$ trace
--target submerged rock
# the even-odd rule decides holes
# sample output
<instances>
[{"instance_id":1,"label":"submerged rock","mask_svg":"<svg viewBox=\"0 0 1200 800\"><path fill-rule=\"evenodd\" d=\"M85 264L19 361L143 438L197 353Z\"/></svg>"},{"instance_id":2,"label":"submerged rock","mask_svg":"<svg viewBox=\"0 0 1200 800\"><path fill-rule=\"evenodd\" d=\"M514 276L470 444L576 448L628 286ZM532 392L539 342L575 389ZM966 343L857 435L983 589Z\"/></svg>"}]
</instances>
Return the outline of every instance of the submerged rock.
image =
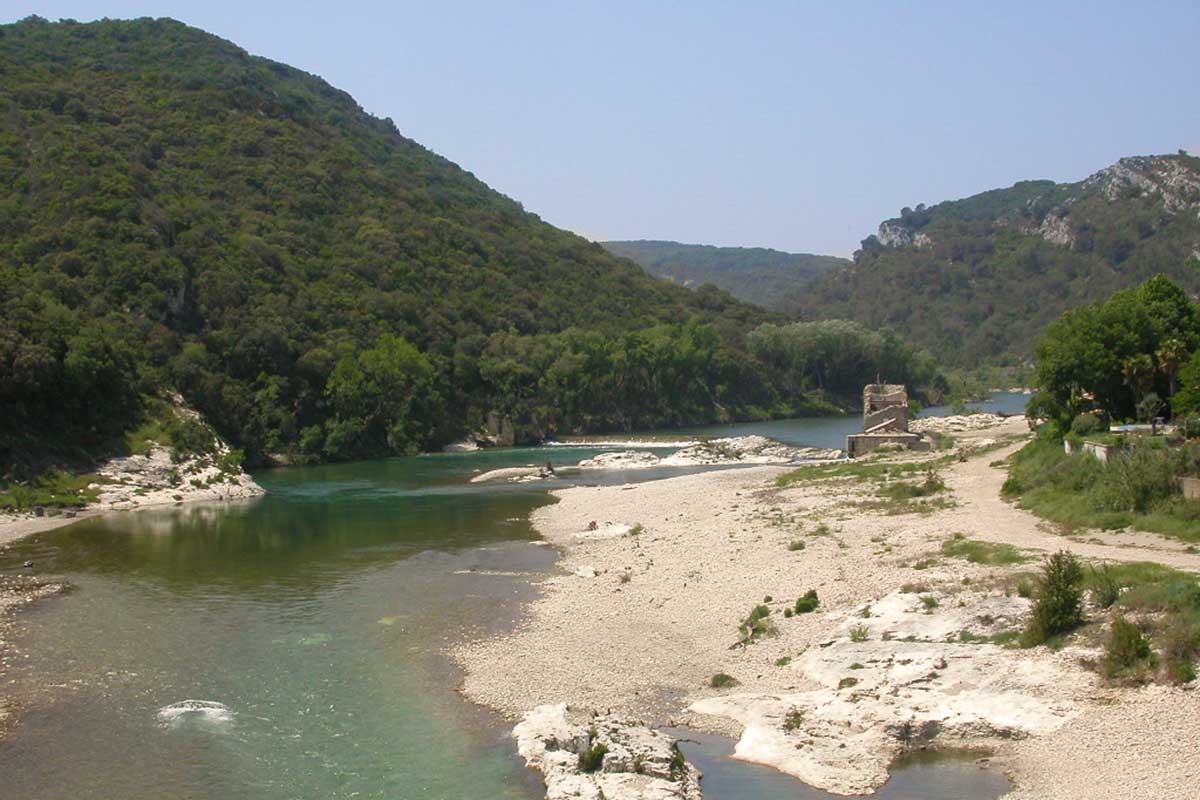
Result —
<instances>
[{"instance_id":1,"label":"submerged rock","mask_svg":"<svg viewBox=\"0 0 1200 800\"><path fill-rule=\"evenodd\" d=\"M628 721L611 714L600 715L571 709L564 703L539 706L528 712L513 730L519 752L527 765L540 771L546 785L546 800L577 798L587 800L701 800L700 773L684 759L674 739L639 722Z\"/></svg>"}]
</instances>

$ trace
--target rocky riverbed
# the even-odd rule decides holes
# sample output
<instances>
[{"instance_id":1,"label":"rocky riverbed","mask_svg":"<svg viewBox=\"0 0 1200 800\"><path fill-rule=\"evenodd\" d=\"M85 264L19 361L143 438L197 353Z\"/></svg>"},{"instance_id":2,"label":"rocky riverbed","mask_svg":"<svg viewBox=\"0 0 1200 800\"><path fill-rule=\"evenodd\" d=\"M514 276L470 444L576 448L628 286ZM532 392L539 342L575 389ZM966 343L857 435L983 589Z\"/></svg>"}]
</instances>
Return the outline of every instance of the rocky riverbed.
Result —
<instances>
[{"instance_id":1,"label":"rocky riverbed","mask_svg":"<svg viewBox=\"0 0 1200 800\"><path fill-rule=\"evenodd\" d=\"M1080 644L1057 651L1010 649L1002 644L1026 619L1029 604L1012 589L1017 575L1035 570L1038 557L1064 548L1093 560L1152 561L1200 572L1200 556L1155 536L1090 532L1086 539L1070 538L1001 500L1002 464L1029 433L1025 420L975 416L931 424L954 433L954 451L880 454L873 462L931 462L947 486L934 503L882 501L877 482L844 473L775 485L781 466L720 470L623 487L582 487L555 491L559 503L539 509L532 519L545 538L562 549L561 574L548 578L517 631L457 647L467 696L518 719L542 705L605 709L667 728L680 725L738 737L736 757L773 766L818 787L845 794L871 790L885 780L892 757L910 747L984 747L1017 783L1017 796L1076 800L1131 797L1124 774L1141 772L1156 797L1186 797L1195 785L1200 747L1200 699L1184 689L1107 688L1081 663L1097 658L1096 645ZM1029 564L986 565L943 554L943 545L964 539L1015 546ZM1114 702L1137 729L1137 752L1112 716ZM797 612L796 599L811 591L820 598L814 609ZM1087 771L1064 767L1051 754L1089 764ZM747 637L746 624L758 614L762 633ZM1153 733L1155 724L1173 732L1167 738Z\"/></svg>"}]
</instances>

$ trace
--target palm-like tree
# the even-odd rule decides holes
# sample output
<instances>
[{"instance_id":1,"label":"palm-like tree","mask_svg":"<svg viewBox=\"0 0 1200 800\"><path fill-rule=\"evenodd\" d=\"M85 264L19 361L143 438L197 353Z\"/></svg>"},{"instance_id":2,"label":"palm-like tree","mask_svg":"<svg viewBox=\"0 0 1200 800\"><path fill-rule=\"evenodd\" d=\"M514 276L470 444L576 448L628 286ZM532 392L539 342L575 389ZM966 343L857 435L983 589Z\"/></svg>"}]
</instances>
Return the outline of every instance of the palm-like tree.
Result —
<instances>
[{"instance_id":1,"label":"palm-like tree","mask_svg":"<svg viewBox=\"0 0 1200 800\"><path fill-rule=\"evenodd\" d=\"M1167 377L1169 385L1169 397L1173 397L1177 390L1177 382L1179 371L1189 355L1185 343L1177 338L1169 338L1162 343L1156 354L1160 371Z\"/></svg>"}]
</instances>

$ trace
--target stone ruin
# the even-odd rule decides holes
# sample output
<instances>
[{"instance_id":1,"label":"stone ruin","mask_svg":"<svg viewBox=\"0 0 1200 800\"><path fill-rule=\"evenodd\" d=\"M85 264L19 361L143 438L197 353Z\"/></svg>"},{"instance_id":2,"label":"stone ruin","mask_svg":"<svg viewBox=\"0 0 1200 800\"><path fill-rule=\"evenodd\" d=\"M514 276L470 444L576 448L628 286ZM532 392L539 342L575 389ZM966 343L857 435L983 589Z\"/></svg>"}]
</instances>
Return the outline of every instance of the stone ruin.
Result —
<instances>
[{"instance_id":1,"label":"stone ruin","mask_svg":"<svg viewBox=\"0 0 1200 800\"><path fill-rule=\"evenodd\" d=\"M907 449L918 450L929 450L930 444L921 434L909 431L909 408L906 387L900 384L888 384L879 383L865 385L863 393L863 433L848 435L846 450L848 457L853 458L866 454L883 445L899 446Z\"/></svg>"}]
</instances>

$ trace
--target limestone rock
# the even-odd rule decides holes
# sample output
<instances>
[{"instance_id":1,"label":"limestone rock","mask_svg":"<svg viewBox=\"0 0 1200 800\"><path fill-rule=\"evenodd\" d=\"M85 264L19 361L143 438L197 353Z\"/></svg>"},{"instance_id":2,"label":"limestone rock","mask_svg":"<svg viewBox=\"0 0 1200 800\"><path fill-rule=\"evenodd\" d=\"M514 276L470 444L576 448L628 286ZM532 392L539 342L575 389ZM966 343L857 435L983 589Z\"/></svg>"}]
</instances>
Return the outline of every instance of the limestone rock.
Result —
<instances>
[{"instance_id":1,"label":"limestone rock","mask_svg":"<svg viewBox=\"0 0 1200 800\"><path fill-rule=\"evenodd\" d=\"M684 760L673 739L638 722L628 721L611 714L600 715L571 709L563 703L538 706L527 713L513 731L519 753L529 766L541 772L546 785L546 800L577 798L583 800L702 800L698 771ZM580 753L603 753L593 772L581 771Z\"/></svg>"},{"instance_id":2,"label":"limestone rock","mask_svg":"<svg viewBox=\"0 0 1200 800\"><path fill-rule=\"evenodd\" d=\"M1068 680L1052 658L976 642L984 636L1017 626L1029 608L1027 599L965 592L938 597L935 614L918 594L893 593L870 605L870 617L848 612L832 645L810 649L793 667L816 689L785 695L744 694L710 698L693 704L689 711L730 717L745 726L734 757L771 766L814 786L840 794L868 794L887 780L889 763L907 747L929 741L978 740L982 738L1018 738L1053 731L1074 717L1078 710L1056 692Z\"/></svg>"}]
</instances>

